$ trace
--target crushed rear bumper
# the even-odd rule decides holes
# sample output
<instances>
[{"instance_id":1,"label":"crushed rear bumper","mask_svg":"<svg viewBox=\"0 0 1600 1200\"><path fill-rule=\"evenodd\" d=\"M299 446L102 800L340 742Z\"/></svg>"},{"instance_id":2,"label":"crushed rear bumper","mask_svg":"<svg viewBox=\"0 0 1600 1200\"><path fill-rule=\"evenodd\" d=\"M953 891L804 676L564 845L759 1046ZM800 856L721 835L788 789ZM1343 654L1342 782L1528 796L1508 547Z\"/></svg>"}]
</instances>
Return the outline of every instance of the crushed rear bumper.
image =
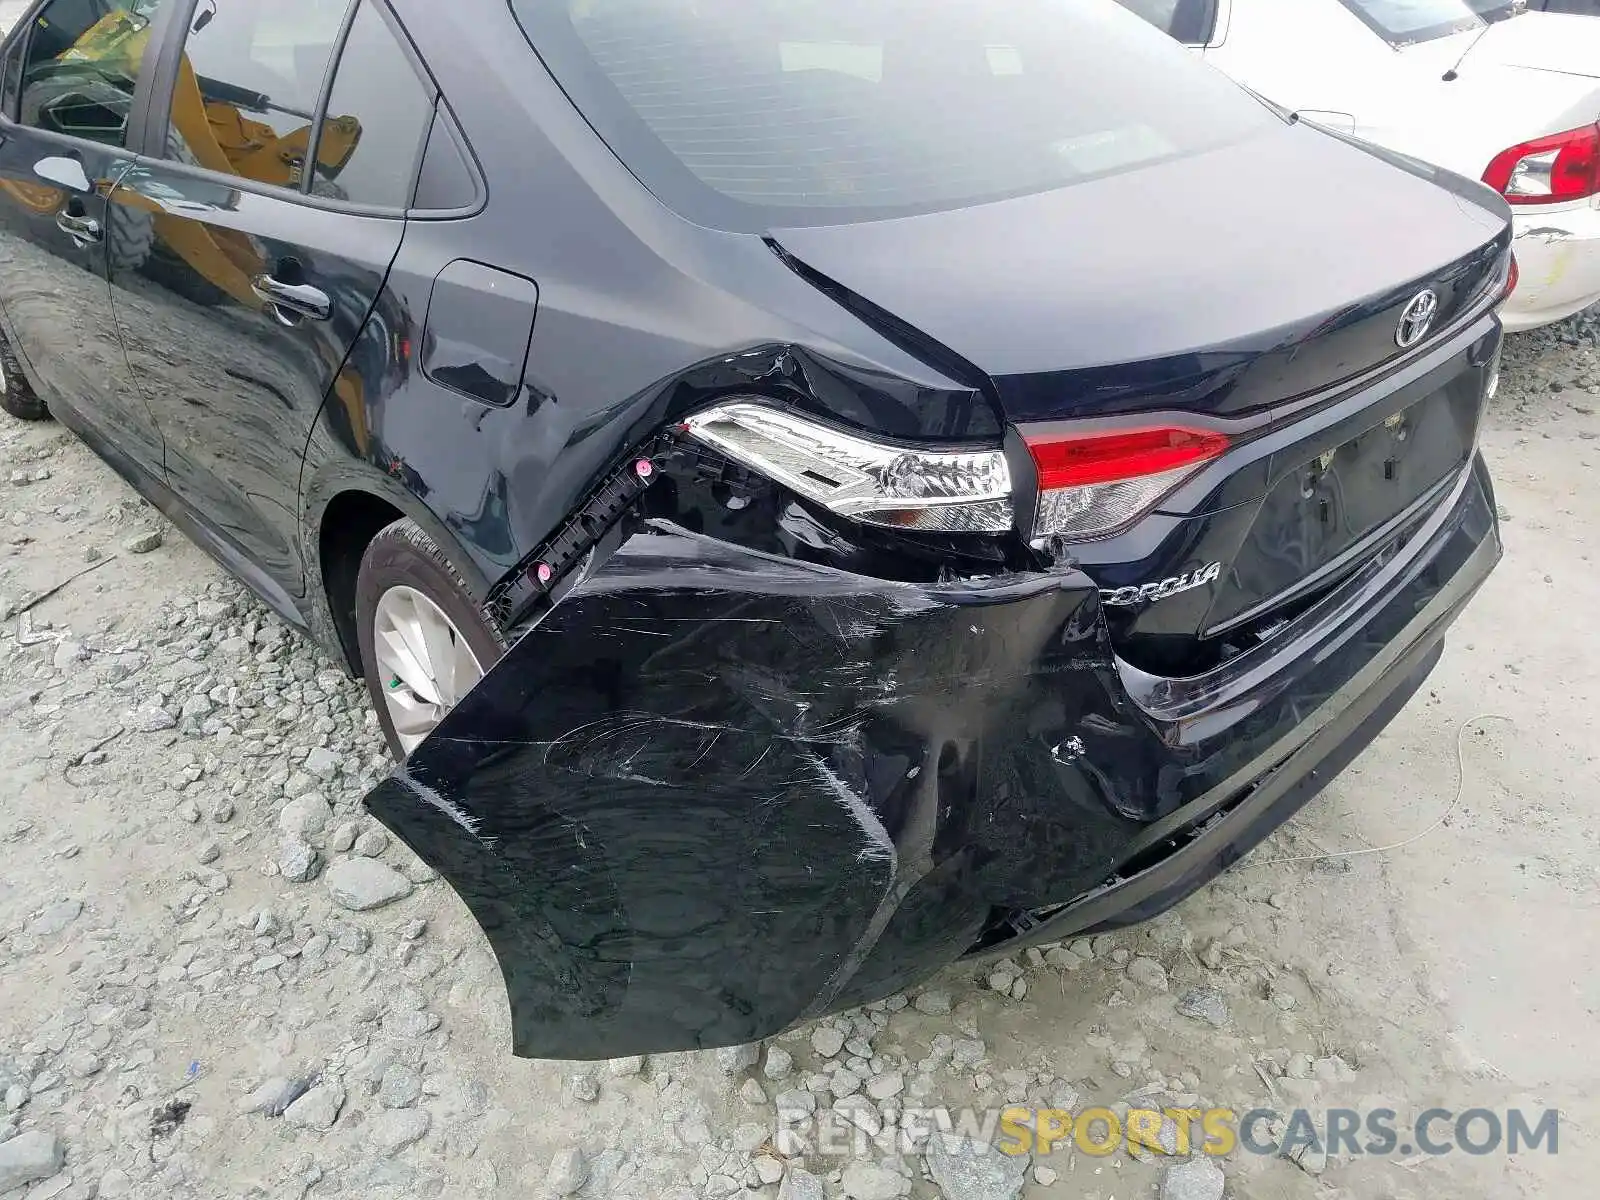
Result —
<instances>
[{"instance_id":1,"label":"crushed rear bumper","mask_svg":"<svg viewBox=\"0 0 1600 1200\"><path fill-rule=\"evenodd\" d=\"M752 1042L814 1015L891 994L968 952L1003 949L1151 917L1228 866L1311 797L1380 730L1436 661L1446 629L1500 557L1492 492L1480 459L1394 545L1269 641L1195 680L1156 679L1131 669L1112 653L1095 586L1076 570L938 586L890 583L750 551L662 526L637 533L525 635L412 758L368 797L369 809L451 883L483 926L504 970L518 1055L591 1058Z\"/></svg>"}]
</instances>

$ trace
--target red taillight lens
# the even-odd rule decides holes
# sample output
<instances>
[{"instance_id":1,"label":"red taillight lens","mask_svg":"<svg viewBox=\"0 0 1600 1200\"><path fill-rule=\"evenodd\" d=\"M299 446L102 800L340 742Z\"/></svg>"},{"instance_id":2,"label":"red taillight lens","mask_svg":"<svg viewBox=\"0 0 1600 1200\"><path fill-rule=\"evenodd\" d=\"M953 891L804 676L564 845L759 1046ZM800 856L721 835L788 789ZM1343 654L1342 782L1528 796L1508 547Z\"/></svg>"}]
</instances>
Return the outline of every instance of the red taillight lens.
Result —
<instances>
[{"instance_id":1,"label":"red taillight lens","mask_svg":"<svg viewBox=\"0 0 1600 1200\"><path fill-rule=\"evenodd\" d=\"M1516 257L1511 254L1506 281L1501 296L1502 303L1509 299L1513 295L1520 280L1520 269Z\"/></svg>"},{"instance_id":2,"label":"red taillight lens","mask_svg":"<svg viewBox=\"0 0 1600 1200\"><path fill-rule=\"evenodd\" d=\"M1043 435L1025 438L1039 473L1040 499L1034 534L1082 539L1107 536L1144 513L1202 465L1227 451L1229 439L1221 433L1184 427L1168 426L1063 436Z\"/></svg>"},{"instance_id":3,"label":"red taillight lens","mask_svg":"<svg viewBox=\"0 0 1600 1200\"><path fill-rule=\"evenodd\" d=\"M1498 155L1486 169L1483 179L1513 204L1538 204L1574 201L1600 194L1600 123L1516 145Z\"/></svg>"}]
</instances>

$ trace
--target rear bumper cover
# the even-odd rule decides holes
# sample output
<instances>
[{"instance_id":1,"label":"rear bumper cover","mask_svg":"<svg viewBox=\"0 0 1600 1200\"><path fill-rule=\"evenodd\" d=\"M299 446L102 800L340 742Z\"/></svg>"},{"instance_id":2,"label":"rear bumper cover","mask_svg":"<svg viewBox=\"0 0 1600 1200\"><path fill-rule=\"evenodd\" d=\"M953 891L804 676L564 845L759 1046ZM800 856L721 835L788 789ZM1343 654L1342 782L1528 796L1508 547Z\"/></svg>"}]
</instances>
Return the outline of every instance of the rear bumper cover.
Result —
<instances>
[{"instance_id":1,"label":"rear bumper cover","mask_svg":"<svg viewBox=\"0 0 1600 1200\"><path fill-rule=\"evenodd\" d=\"M1096 587L1076 570L942 586L889 583L767 556L663 527L636 534L525 636L409 761L368 797L369 809L450 882L483 926L504 970L518 1055L585 1059L741 1043L769 1036L804 1018L893 993L980 945L997 950L1150 917L1228 866L1322 787L1379 730L1436 660L1445 630L1501 554L1488 475L1478 460L1403 541L1267 643L1195 681L1142 677L1111 653Z\"/></svg>"},{"instance_id":2,"label":"rear bumper cover","mask_svg":"<svg viewBox=\"0 0 1600 1200\"><path fill-rule=\"evenodd\" d=\"M1525 331L1560 320L1600 301L1600 203L1593 200L1537 212L1520 212L1515 215L1513 248L1518 261L1520 278L1517 288L1502 310L1502 321L1507 332Z\"/></svg>"}]
</instances>

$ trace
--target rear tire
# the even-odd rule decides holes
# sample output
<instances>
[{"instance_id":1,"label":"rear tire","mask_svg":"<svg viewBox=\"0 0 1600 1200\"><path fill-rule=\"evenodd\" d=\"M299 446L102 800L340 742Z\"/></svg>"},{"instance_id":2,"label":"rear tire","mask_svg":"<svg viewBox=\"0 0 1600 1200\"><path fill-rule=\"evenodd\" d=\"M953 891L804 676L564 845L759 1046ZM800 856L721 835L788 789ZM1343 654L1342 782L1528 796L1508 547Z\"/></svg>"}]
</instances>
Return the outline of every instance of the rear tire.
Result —
<instances>
[{"instance_id":1,"label":"rear tire","mask_svg":"<svg viewBox=\"0 0 1600 1200\"><path fill-rule=\"evenodd\" d=\"M364 551L356 582L355 611L363 674L390 751L398 759L404 758L505 651L506 644L499 630L489 621L443 552L415 522L405 518L382 529Z\"/></svg>"},{"instance_id":2,"label":"rear tire","mask_svg":"<svg viewBox=\"0 0 1600 1200\"><path fill-rule=\"evenodd\" d=\"M0 334L0 409L21 420L40 421L48 419L50 414L46 403L37 397L22 371L21 366L7 341Z\"/></svg>"}]
</instances>

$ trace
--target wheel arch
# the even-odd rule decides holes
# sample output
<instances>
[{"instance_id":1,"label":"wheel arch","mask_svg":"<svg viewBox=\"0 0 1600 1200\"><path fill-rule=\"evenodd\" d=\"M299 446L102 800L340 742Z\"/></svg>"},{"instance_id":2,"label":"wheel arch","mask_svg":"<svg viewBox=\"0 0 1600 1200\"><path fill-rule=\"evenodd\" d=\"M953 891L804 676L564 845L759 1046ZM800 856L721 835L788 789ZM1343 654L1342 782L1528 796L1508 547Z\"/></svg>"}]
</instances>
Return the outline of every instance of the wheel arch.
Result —
<instances>
[{"instance_id":1,"label":"wheel arch","mask_svg":"<svg viewBox=\"0 0 1600 1200\"><path fill-rule=\"evenodd\" d=\"M310 579L316 581L311 591L326 638L352 678L361 678L362 668L355 619L355 586L362 555L375 536L396 520L410 518L438 545L475 600L482 602L492 584L462 544L427 506L397 483L365 473L330 471L307 482L305 489L303 533Z\"/></svg>"}]
</instances>

